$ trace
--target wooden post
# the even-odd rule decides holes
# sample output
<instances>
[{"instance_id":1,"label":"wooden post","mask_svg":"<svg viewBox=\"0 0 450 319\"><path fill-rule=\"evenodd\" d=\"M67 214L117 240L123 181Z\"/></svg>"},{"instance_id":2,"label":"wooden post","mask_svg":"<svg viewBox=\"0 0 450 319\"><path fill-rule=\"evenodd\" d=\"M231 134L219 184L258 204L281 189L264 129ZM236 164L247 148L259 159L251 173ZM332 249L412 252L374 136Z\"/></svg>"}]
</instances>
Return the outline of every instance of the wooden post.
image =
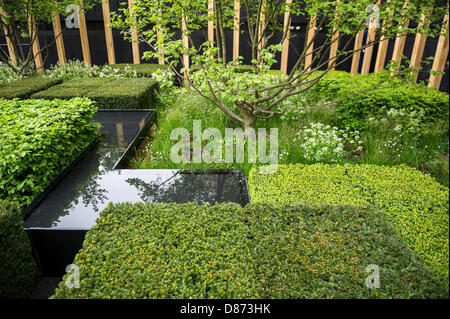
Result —
<instances>
[{"instance_id":1,"label":"wooden post","mask_svg":"<svg viewBox=\"0 0 450 319\"><path fill-rule=\"evenodd\" d=\"M59 14L56 13L52 18L52 22L55 39L59 63L63 65L66 64L66 57L64 44L63 39L61 26Z\"/></svg>"},{"instance_id":2,"label":"wooden post","mask_svg":"<svg viewBox=\"0 0 450 319\"><path fill-rule=\"evenodd\" d=\"M164 54L161 47L158 47L158 51L160 55L159 61L157 62L161 65L163 65L165 64L164 59ZM157 41L159 44L161 37L161 27L159 23L157 26ZM162 9L160 6L158 12L160 13L160 17L162 14Z\"/></svg>"},{"instance_id":3,"label":"wooden post","mask_svg":"<svg viewBox=\"0 0 450 319\"><path fill-rule=\"evenodd\" d=\"M30 16L28 22L28 27L31 40L35 37L34 41L32 43L32 48L35 64L36 70L39 74L44 72L44 68L42 56L38 37L37 33L38 33L36 25L34 21L33 17Z\"/></svg>"},{"instance_id":4,"label":"wooden post","mask_svg":"<svg viewBox=\"0 0 450 319\"><path fill-rule=\"evenodd\" d=\"M374 69L374 73L378 73L382 71L384 68L389 41L390 40L383 35L382 35L379 42L378 48L376 61ZM383 30L384 32L386 26L385 25L383 26ZM383 24L386 24L386 22L383 22ZM389 0L386 1L389 2Z\"/></svg>"},{"instance_id":5,"label":"wooden post","mask_svg":"<svg viewBox=\"0 0 450 319\"><path fill-rule=\"evenodd\" d=\"M264 45L265 39L265 38L263 33L265 28L265 15L264 10L265 12L266 5L265 1L263 1L259 18L259 31L258 33L260 37L262 37L260 42L258 46L259 51L258 54L259 56L260 49L261 51Z\"/></svg>"},{"instance_id":6,"label":"wooden post","mask_svg":"<svg viewBox=\"0 0 450 319\"><path fill-rule=\"evenodd\" d=\"M111 64L116 64L114 45L112 30L110 26L111 23L110 12L109 0L103 0L102 3L102 9L104 24L105 36L107 52L108 59L108 63Z\"/></svg>"},{"instance_id":7,"label":"wooden post","mask_svg":"<svg viewBox=\"0 0 450 319\"><path fill-rule=\"evenodd\" d=\"M365 74L369 73L373 52L374 46L373 44L371 45L366 47L365 49L362 67L361 72L361 74ZM368 27L366 43L368 43L375 40L376 34L377 25L377 21L374 21L372 17L371 19ZM380 5L381 0L378 0L376 4L376 5Z\"/></svg>"},{"instance_id":8,"label":"wooden post","mask_svg":"<svg viewBox=\"0 0 450 319\"><path fill-rule=\"evenodd\" d=\"M354 51L358 51L357 52L353 54L351 68L350 74L354 74L358 73L359 62L360 60L361 50L363 38L364 31L359 31L355 38L354 47Z\"/></svg>"},{"instance_id":9,"label":"wooden post","mask_svg":"<svg viewBox=\"0 0 450 319\"><path fill-rule=\"evenodd\" d=\"M240 27L240 0L235 0L234 3L234 13L233 34L233 59L236 59L239 55L239 47Z\"/></svg>"},{"instance_id":10,"label":"wooden post","mask_svg":"<svg viewBox=\"0 0 450 319\"><path fill-rule=\"evenodd\" d=\"M411 58L410 68L412 68L413 69L412 74L414 78L413 79L413 83L417 82L420 64L422 60L424 50L426 42L427 36L425 33L417 33L415 37L415 39L412 53ZM427 18L425 14L422 14L421 19L421 21L418 27L420 28L426 25L427 24L426 20Z\"/></svg>"},{"instance_id":11,"label":"wooden post","mask_svg":"<svg viewBox=\"0 0 450 319\"><path fill-rule=\"evenodd\" d=\"M88 37L87 30L86 21L85 17L84 10L83 8L80 8L79 15L79 21L80 37L82 49L83 57L83 59L88 66L92 66L90 52Z\"/></svg>"},{"instance_id":12,"label":"wooden post","mask_svg":"<svg viewBox=\"0 0 450 319\"><path fill-rule=\"evenodd\" d=\"M13 65L17 65L16 57L14 53L14 47L13 43L8 35L12 35L11 31L10 33L6 26L4 26L4 32L6 40L9 56L10 60ZM2 17L6 17L7 15L7 14L0 6L0 14Z\"/></svg>"},{"instance_id":13,"label":"wooden post","mask_svg":"<svg viewBox=\"0 0 450 319\"><path fill-rule=\"evenodd\" d=\"M397 63L396 69L397 68L399 68L401 63L403 53L406 41L406 34L400 34L402 35L397 35L395 42L394 47L392 58L393 61ZM403 24L401 25L399 29L402 30L408 27L409 23L409 19L404 19ZM408 6L407 2L406 2L403 7L404 10L408 10ZM395 70L391 70L391 75L395 75Z\"/></svg>"},{"instance_id":14,"label":"wooden post","mask_svg":"<svg viewBox=\"0 0 450 319\"><path fill-rule=\"evenodd\" d=\"M283 45L281 56L281 64L280 69L285 75L287 72L288 56L289 50L289 46L290 42L289 38L290 34L290 5L292 2L292 0L286 0L286 10L284 16L284 22L283 29L286 34L286 36L283 41L282 45Z\"/></svg>"},{"instance_id":15,"label":"wooden post","mask_svg":"<svg viewBox=\"0 0 450 319\"><path fill-rule=\"evenodd\" d=\"M208 25L207 36L207 40L213 42L214 40L214 20L211 19L211 18L214 14L214 0L208 0Z\"/></svg>"},{"instance_id":16,"label":"wooden post","mask_svg":"<svg viewBox=\"0 0 450 319\"><path fill-rule=\"evenodd\" d=\"M189 42L188 38L186 34L187 28L185 19L186 19L185 13L183 11L182 16L182 22L181 26L182 36L183 47L184 49L188 49L189 47ZM183 62L183 67L185 68L189 68L189 57L187 54L183 53L183 58L182 56ZM185 71L184 78L185 76L184 82L185 80L185 86L187 83L187 75Z\"/></svg>"},{"instance_id":17,"label":"wooden post","mask_svg":"<svg viewBox=\"0 0 450 319\"><path fill-rule=\"evenodd\" d=\"M307 35L306 39L305 44L307 48L305 59L305 69L309 69L311 67L313 51L314 49L314 43L309 43L312 41L316 31L316 18L315 16L311 16L309 21Z\"/></svg>"},{"instance_id":18,"label":"wooden post","mask_svg":"<svg viewBox=\"0 0 450 319\"><path fill-rule=\"evenodd\" d=\"M131 29L132 46L133 62L135 64L140 64L140 55L139 48L138 35L137 30L135 26L132 26ZM131 18L134 23L136 22L134 14L134 0L128 0L130 14Z\"/></svg>"},{"instance_id":19,"label":"wooden post","mask_svg":"<svg viewBox=\"0 0 450 319\"><path fill-rule=\"evenodd\" d=\"M446 63L447 57L449 50L449 13L443 18L442 29L442 33L446 32L446 35L441 34L439 38L435 56L433 63L432 70L437 72L437 75L430 74L429 82L428 86L431 87L439 88L442 79L442 75L441 73L444 69Z\"/></svg>"},{"instance_id":20,"label":"wooden post","mask_svg":"<svg viewBox=\"0 0 450 319\"><path fill-rule=\"evenodd\" d=\"M332 42L330 46L330 50L328 66L329 66L330 70L335 70L336 58L338 48L339 44L338 37L339 39L339 32L334 29L333 30L332 39L331 37ZM339 16L336 12L335 17L335 18L337 22ZM336 7L336 11L338 11L338 7Z\"/></svg>"}]
</instances>

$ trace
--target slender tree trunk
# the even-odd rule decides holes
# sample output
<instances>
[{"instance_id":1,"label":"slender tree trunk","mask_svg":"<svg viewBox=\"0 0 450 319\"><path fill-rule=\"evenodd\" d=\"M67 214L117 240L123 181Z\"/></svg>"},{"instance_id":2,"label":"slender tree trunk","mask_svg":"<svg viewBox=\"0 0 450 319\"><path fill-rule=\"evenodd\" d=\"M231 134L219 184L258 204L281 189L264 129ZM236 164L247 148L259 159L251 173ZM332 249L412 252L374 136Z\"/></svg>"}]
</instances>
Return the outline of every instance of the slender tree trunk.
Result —
<instances>
[{"instance_id":1,"label":"slender tree trunk","mask_svg":"<svg viewBox=\"0 0 450 319\"><path fill-rule=\"evenodd\" d=\"M243 120L241 123L242 126L244 130L248 128L254 128L256 118L254 114L250 111L246 109L240 108L239 109L240 113Z\"/></svg>"}]
</instances>

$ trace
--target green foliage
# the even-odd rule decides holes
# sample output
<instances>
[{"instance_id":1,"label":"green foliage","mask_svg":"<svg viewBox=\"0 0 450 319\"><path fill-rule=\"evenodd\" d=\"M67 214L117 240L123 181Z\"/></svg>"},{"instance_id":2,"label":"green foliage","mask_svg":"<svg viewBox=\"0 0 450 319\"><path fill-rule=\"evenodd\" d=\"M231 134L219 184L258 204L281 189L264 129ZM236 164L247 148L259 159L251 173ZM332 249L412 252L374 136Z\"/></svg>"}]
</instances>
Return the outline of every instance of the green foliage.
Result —
<instances>
[{"instance_id":1,"label":"green foliage","mask_svg":"<svg viewBox=\"0 0 450 319\"><path fill-rule=\"evenodd\" d=\"M30 243L28 237L23 229L23 220L17 208L11 203L0 201L0 274L0 299L11 298L29 298L36 284L39 274L34 260L32 254Z\"/></svg>"},{"instance_id":2,"label":"green foliage","mask_svg":"<svg viewBox=\"0 0 450 319\"><path fill-rule=\"evenodd\" d=\"M369 165L329 165L321 164L309 165L296 164L292 165L279 165L278 170L273 174L261 174L257 167L251 170L249 178L249 187L252 203L274 203L281 204L294 203L308 204L353 205L358 206L373 205L377 207L385 214L387 219L412 250L436 273L441 276L445 276L444 282L448 285L449 265L449 189L441 185L428 176L424 175L418 170L404 166L392 167Z\"/></svg>"},{"instance_id":3,"label":"green foliage","mask_svg":"<svg viewBox=\"0 0 450 319\"><path fill-rule=\"evenodd\" d=\"M165 65L155 64L143 63L145 64L118 64L108 65L113 69L118 69L122 71L128 68L136 72L138 76L145 77L152 77L152 74L158 71L158 70L163 71L167 71L171 70L169 65Z\"/></svg>"},{"instance_id":4,"label":"green foliage","mask_svg":"<svg viewBox=\"0 0 450 319\"><path fill-rule=\"evenodd\" d=\"M342 71L331 71L315 85L314 90L321 98L332 100L346 99L339 103L337 109L337 122L344 126L348 126L354 129L364 129L368 127L366 121L368 117L373 116L385 115L390 109L399 110L404 110L408 112L424 112L423 117L423 121L434 121L440 119L446 119L449 115L449 95L444 92L440 92L433 88L429 88L422 84L413 84L400 79L388 77L384 74L353 75ZM364 90L370 90L359 95L358 93ZM386 82L379 85L380 82L386 80Z\"/></svg>"},{"instance_id":5,"label":"green foliage","mask_svg":"<svg viewBox=\"0 0 450 319\"><path fill-rule=\"evenodd\" d=\"M96 125L91 123L91 119L96 110L91 100L80 98L67 101L61 100L8 100L0 99L0 200L5 200L16 203L19 208L29 204L34 196L43 191L53 178L83 151L97 136Z\"/></svg>"},{"instance_id":6,"label":"green foliage","mask_svg":"<svg viewBox=\"0 0 450 319\"><path fill-rule=\"evenodd\" d=\"M75 78L67 81L59 85L51 87L50 89L36 93L31 97L36 98L52 99L56 98L63 99L70 99L74 97L86 97L96 102L98 108L105 109L139 109L148 108L154 104L156 91L158 86L155 80L150 78L135 78L117 79L104 77L106 78Z\"/></svg>"},{"instance_id":7,"label":"green foliage","mask_svg":"<svg viewBox=\"0 0 450 319\"><path fill-rule=\"evenodd\" d=\"M62 79L56 78L44 78L34 76L36 77L29 77L6 83L0 86L0 98L14 99L15 98L23 98L21 99L29 98L32 94L49 88L62 82Z\"/></svg>"},{"instance_id":8,"label":"green foliage","mask_svg":"<svg viewBox=\"0 0 450 319\"><path fill-rule=\"evenodd\" d=\"M74 263L80 267L80 288L73 289L61 284L52 298L362 298L407 298L448 297L448 290L440 286L436 279L405 246L379 212L370 207L355 208L347 206L325 207L258 205L248 205L244 208L236 204L199 205L194 203L181 204L123 203L108 206L100 215L96 225L87 234L83 247L75 258ZM367 274L365 270L369 264L377 264L380 268L380 289L368 289L365 285Z\"/></svg>"}]
</instances>

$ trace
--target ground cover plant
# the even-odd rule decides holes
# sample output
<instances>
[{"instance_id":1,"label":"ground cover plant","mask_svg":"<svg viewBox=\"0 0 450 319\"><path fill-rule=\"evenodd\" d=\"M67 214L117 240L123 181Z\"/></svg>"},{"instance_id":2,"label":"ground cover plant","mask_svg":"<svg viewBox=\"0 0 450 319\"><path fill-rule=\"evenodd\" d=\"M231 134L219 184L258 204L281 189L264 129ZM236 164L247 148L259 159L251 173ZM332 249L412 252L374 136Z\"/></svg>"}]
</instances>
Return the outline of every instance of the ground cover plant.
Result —
<instances>
[{"instance_id":1,"label":"ground cover plant","mask_svg":"<svg viewBox=\"0 0 450 319\"><path fill-rule=\"evenodd\" d=\"M293 204L297 203L314 205L319 204L344 205L373 205L379 208L385 215L387 220L415 253L436 273L443 277L443 282L448 285L449 265L449 189L433 180L430 176L423 175L420 171L406 166L392 167L369 165L340 165L318 164L311 165L293 164L291 165L280 165L274 174L260 174L258 169L254 168L250 173L249 180L249 189L252 203L262 203Z\"/></svg>"},{"instance_id":2,"label":"ground cover plant","mask_svg":"<svg viewBox=\"0 0 450 319\"><path fill-rule=\"evenodd\" d=\"M0 277L0 299L21 298L28 298L31 294L36 285L39 274L35 261L32 256L31 246L28 237L23 229L23 220L17 208L11 203L0 200L0 271L2 275Z\"/></svg>"},{"instance_id":3,"label":"ground cover plant","mask_svg":"<svg viewBox=\"0 0 450 319\"><path fill-rule=\"evenodd\" d=\"M97 107L101 109L135 109L150 108L153 103L157 89L157 81L151 78L125 78L117 79L110 77L96 77L88 78L72 78L59 85L54 86L46 90L33 94L32 98L56 99L70 99L74 97L86 97L96 102Z\"/></svg>"},{"instance_id":4,"label":"ground cover plant","mask_svg":"<svg viewBox=\"0 0 450 319\"><path fill-rule=\"evenodd\" d=\"M362 297L375 298L394 297L407 298L448 297L448 292L406 247L380 213L371 207L327 206L320 207L298 206L282 206L266 204L241 206L236 204L199 205L194 203L181 204L123 203L109 206L102 212L96 226L88 232L83 247L73 262L80 266L80 288L73 289L61 284L52 298L353 298ZM381 277L379 289L368 289L365 284L367 275L365 268L371 264L379 264Z\"/></svg>"},{"instance_id":5,"label":"ground cover plant","mask_svg":"<svg viewBox=\"0 0 450 319\"><path fill-rule=\"evenodd\" d=\"M94 141L97 135L97 126L90 121L96 109L92 101L84 98L76 98L71 100L45 100L37 99L21 100L17 99L11 100L0 99L0 200L5 200L16 203L18 208L22 208L30 202L34 196L43 191L53 178L83 151L88 145Z\"/></svg>"}]
</instances>

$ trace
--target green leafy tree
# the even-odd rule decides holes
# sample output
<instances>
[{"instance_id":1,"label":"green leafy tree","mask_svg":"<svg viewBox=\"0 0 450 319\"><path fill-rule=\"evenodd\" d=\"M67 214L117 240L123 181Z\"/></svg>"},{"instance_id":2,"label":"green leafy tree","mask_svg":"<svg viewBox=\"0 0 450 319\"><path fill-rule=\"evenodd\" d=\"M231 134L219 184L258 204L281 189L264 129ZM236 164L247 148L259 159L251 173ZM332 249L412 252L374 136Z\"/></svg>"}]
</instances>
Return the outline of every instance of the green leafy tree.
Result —
<instances>
[{"instance_id":1,"label":"green leafy tree","mask_svg":"<svg viewBox=\"0 0 450 319\"><path fill-rule=\"evenodd\" d=\"M284 101L291 96L302 93L310 89L323 78L327 72L347 61L360 51L385 39L392 39L402 35L426 32L428 36L435 37L441 32L441 20L448 11L448 4L441 1L419 0L396 0L384 1L377 5L375 0L337 0L331 1L313 0L295 1L289 5L291 14L304 16L317 22L311 32L312 36L307 40L290 73L284 76L271 76L270 68L276 61L276 54L282 50L282 42L289 36L288 28L284 28L282 17L287 9L285 0L241 0L241 8L246 18L241 21L241 30L246 29L246 40L251 49L253 72L239 72L240 57L230 61L225 48L225 30L232 27L234 14L234 0L215 0L214 10L208 14L208 0L136 0L134 10L123 9L113 15L113 27L121 29L126 38L131 39L131 27L138 31L140 41L147 43L153 50L144 53L144 58L162 59L169 64L177 75L184 77L187 84L197 93L214 104L230 117L240 123L244 128L253 127L257 119L266 119L285 112ZM367 28L367 22L381 21L375 36L358 50L354 50L353 40L356 35ZM203 32L206 40L207 20L213 20L216 32L215 42L205 41L196 44L192 36L195 32ZM389 68L396 67L396 76L403 75L411 71L392 63ZM334 58L329 55L330 45L339 40L339 48ZM327 36L320 45L313 45L320 32ZM419 23L423 14L427 15L427 23ZM187 43L180 36L179 29L182 29ZM281 33L281 37L276 37L277 33Z\"/></svg>"},{"instance_id":2,"label":"green leafy tree","mask_svg":"<svg viewBox=\"0 0 450 319\"><path fill-rule=\"evenodd\" d=\"M1 27L10 43L12 48L12 57L4 51L0 53L0 58L2 62L16 73L25 76L35 71L33 64L35 57L43 52L53 45L60 34L55 35L55 40L48 43L40 48L39 52L33 52L32 48L34 43L38 40L38 34L37 25L44 23L51 23L53 16L57 14L65 15L67 5L74 4L84 9L90 9L97 0L13 0L0 0L0 19ZM30 49L24 51L24 44Z\"/></svg>"}]
</instances>

